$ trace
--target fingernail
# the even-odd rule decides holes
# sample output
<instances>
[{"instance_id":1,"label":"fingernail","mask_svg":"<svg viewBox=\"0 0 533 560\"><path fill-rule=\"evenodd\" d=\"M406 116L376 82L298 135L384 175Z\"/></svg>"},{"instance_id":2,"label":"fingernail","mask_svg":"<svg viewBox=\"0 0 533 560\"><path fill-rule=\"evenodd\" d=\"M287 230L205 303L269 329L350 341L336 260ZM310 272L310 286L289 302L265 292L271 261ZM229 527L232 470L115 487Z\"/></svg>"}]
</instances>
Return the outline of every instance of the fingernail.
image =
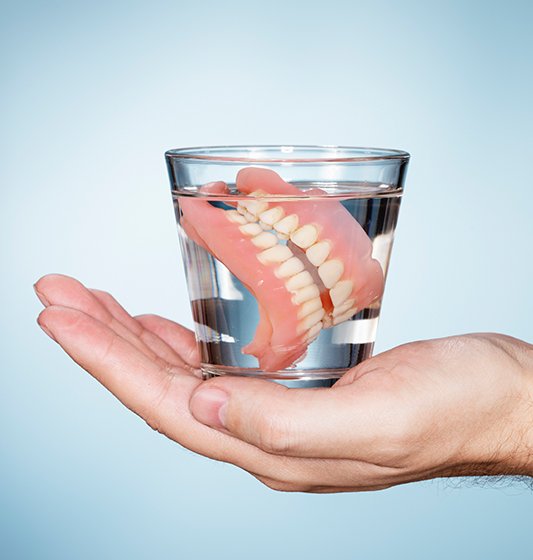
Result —
<instances>
[{"instance_id":1,"label":"fingernail","mask_svg":"<svg viewBox=\"0 0 533 560\"><path fill-rule=\"evenodd\" d=\"M54 336L51 331L46 324L42 320L38 319L37 322L40 327L50 338L56 342L57 342L56 338Z\"/></svg>"},{"instance_id":2,"label":"fingernail","mask_svg":"<svg viewBox=\"0 0 533 560\"><path fill-rule=\"evenodd\" d=\"M198 421L211 427L220 428L225 426L225 419L227 404L229 397L227 393L219 389L211 387L202 388L195 392L190 401L190 409L193 415Z\"/></svg>"},{"instance_id":3,"label":"fingernail","mask_svg":"<svg viewBox=\"0 0 533 560\"><path fill-rule=\"evenodd\" d=\"M38 290L36 286L38 285L34 284L33 287L34 290L38 298L45 307L47 307L51 304L49 302L44 295L40 292Z\"/></svg>"}]
</instances>

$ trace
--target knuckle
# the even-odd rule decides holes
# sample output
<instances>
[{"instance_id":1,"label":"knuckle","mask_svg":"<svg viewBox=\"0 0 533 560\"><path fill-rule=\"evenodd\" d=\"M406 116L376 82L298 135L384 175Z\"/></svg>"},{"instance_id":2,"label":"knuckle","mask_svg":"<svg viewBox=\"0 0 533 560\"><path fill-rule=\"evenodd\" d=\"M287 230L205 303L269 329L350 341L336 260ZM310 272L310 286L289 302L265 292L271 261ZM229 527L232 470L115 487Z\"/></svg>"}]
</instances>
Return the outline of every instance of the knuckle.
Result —
<instances>
[{"instance_id":1,"label":"knuckle","mask_svg":"<svg viewBox=\"0 0 533 560\"><path fill-rule=\"evenodd\" d=\"M289 422L279 415L273 414L263 414L258 421L257 430L257 436L260 448L268 453L279 455L287 455L294 451L295 447L294 435Z\"/></svg>"}]
</instances>

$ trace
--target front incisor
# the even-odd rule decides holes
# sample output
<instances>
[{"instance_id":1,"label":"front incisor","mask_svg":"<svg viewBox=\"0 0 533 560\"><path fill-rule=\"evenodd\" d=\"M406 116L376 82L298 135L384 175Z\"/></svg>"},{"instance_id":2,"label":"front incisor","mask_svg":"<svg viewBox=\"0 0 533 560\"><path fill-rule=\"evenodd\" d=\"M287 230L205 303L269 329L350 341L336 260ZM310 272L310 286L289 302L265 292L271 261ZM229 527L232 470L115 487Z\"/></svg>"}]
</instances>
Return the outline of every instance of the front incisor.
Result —
<instances>
[{"instance_id":1,"label":"front incisor","mask_svg":"<svg viewBox=\"0 0 533 560\"><path fill-rule=\"evenodd\" d=\"M327 261L321 265L318 269L318 273L323 283L326 288L331 289L338 281L341 277L344 271L344 265L340 260L336 259L332 259Z\"/></svg>"},{"instance_id":2,"label":"front incisor","mask_svg":"<svg viewBox=\"0 0 533 560\"><path fill-rule=\"evenodd\" d=\"M342 304L350 295L353 289L353 282L350 280L345 280L336 283L330 290L330 297L334 306L338 306Z\"/></svg>"}]
</instances>

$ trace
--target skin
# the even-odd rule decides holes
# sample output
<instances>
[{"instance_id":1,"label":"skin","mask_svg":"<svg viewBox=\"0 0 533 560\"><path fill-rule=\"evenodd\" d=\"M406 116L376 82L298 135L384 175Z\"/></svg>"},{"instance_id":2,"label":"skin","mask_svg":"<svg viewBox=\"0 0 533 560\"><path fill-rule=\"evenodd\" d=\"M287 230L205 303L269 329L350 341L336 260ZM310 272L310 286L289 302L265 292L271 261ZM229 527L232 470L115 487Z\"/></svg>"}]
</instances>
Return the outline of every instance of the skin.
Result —
<instances>
[{"instance_id":1,"label":"skin","mask_svg":"<svg viewBox=\"0 0 533 560\"><path fill-rule=\"evenodd\" d=\"M88 289L73 278L49 274L35 284L37 295L45 307L37 319L40 326L70 357L111 391L123 404L144 419L154 429L194 452L239 466L273 489L286 491L329 492L375 490L417 480L462 475L533 475L533 345L500 334L476 334L410 343L382 353L353 368L331 389L289 389L267 381L229 377L202 381L198 371L199 359L193 333L176 323L154 315L131 317L108 293Z\"/></svg>"}]
</instances>

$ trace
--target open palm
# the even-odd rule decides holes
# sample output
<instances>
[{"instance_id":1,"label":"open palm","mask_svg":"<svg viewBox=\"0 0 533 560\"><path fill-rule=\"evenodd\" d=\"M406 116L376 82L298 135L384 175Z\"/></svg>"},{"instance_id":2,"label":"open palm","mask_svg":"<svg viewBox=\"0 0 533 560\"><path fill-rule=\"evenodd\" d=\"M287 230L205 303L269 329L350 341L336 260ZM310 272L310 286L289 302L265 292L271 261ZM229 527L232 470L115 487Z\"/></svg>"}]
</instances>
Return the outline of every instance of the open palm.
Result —
<instances>
[{"instance_id":1,"label":"open palm","mask_svg":"<svg viewBox=\"0 0 533 560\"><path fill-rule=\"evenodd\" d=\"M238 465L272 488L283 490L325 492L377 489L408 481L460 474L533 473L531 457L533 387L532 346L503 335L472 335L408 344L376 356L352 369L331 389L289 389L267 381L229 377L203 381L199 373L199 357L193 333L176 323L154 315L132 317L106 292L88 289L72 278L49 274L36 284L36 292L46 308L39 316L39 325L81 366L108 388L122 403L143 418L153 428L196 453Z\"/></svg>"}]
</instances>

